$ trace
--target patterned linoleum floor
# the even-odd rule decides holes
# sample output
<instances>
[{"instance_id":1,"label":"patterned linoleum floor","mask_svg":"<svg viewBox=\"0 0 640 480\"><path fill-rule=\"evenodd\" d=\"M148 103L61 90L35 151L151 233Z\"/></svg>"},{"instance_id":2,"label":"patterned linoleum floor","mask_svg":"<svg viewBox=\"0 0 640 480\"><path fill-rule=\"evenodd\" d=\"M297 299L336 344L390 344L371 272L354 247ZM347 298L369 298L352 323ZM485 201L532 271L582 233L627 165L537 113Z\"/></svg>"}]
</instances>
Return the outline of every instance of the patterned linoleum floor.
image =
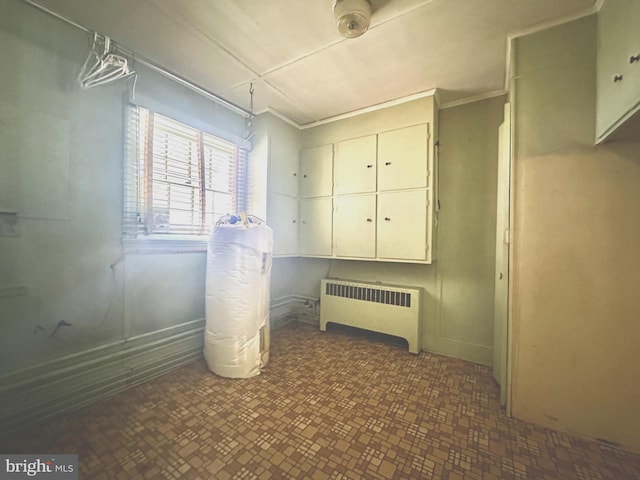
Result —
<instances>
[{"instance_id":1,"label":"patterned linoleum floor","mask_svg":"<svg viewBox=\"0 0 640 480\"><path fill-rule=\"evenodd\" d=\"M288 325L272 333L270 363L260 376L245 380L228 380L211 374L202 360L158 379L61 418L22 438L15 439L13 451L24 453L79 453L80 479L288 479L497 479L622 480L640 479L640 457L597 443L504 417L498 405L498 390L488 367L428 353L410 355L402 341L337 327L325 333L306 325Z\"/></svg>"}]
</instances>

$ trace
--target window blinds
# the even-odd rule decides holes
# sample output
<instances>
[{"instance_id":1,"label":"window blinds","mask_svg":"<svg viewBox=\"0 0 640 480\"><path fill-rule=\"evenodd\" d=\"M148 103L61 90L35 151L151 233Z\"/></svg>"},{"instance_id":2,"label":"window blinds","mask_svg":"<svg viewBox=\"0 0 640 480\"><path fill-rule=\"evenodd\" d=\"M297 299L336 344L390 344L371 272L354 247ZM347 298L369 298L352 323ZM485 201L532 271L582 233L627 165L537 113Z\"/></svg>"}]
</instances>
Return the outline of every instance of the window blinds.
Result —
<instances>
[{"instance_id":1,"label":"window blinds","mask_svg":"<svg viewBox=\"0 0 640 480\"><path fill-rule=\"evenodd\" d=\"M126 237L153 234L206 234L221 215L244 211L246 191L246 164L247 152L233 143L141 107L132 105L128 107L127 118L128 129L125 166L123 228Z\"/></svg>"}]
</instances>

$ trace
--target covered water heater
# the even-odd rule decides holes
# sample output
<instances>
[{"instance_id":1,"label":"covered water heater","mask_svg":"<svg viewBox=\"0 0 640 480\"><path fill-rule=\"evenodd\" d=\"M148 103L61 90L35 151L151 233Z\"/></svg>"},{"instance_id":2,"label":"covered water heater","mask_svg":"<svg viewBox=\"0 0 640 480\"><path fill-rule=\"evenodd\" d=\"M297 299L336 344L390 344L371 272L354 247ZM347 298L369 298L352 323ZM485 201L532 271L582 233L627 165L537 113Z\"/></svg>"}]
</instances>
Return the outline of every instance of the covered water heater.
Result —
<instances>
[{"instance_id":1,"label":"covered water heater","mask_svg":"<svg viewBox=\"0 0 640 480\"><path fill-rule=\"evenodd\" d=\"M210 235L207 254L205 301L206 322L204 344L204 355L209 369L218 375L229 378L248 378L259 374L261 368L267 364L269 357L269 343L270 339L269 322L270 283L273 235L271 228L255 217L226 215L217 222Z\"/></svg>"}]
</instances>

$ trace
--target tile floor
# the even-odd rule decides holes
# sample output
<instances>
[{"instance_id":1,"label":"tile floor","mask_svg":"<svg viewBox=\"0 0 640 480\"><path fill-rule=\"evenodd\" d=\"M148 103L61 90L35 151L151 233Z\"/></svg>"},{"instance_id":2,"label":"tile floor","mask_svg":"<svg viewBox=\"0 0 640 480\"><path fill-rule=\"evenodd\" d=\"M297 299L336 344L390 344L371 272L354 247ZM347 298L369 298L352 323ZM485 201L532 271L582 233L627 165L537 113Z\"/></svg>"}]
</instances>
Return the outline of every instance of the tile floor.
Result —
<instances>
[{"instance_id":1,"label":"tile floor","mask_svg":"<svg viewBox=\"0 0 640 480\"><path fill-rule=\"evenodd\" d=\"M498 390L488 367L424 352L419 355L409 354L403 341L338 327L323 333L310 326L293 324L272 332L271 361L262 374L247 380L222 379L209 372L202 360L163 377L66 416L12 442L13 453L79 453L80 479L289 479L494 479L623 480L640 479L640 457L603 445L505 417L498 406Z\"/></svg>"}]
</instances>

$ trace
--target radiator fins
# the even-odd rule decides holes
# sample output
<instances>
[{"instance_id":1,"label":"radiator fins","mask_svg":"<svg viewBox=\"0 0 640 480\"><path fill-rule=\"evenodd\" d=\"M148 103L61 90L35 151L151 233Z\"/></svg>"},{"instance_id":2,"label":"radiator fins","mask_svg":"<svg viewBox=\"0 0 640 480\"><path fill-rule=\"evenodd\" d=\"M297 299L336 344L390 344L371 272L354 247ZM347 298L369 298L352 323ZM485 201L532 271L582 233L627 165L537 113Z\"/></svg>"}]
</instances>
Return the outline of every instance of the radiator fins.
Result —
<instances>
[{"instance_id":1,"label":"radiator fins","mask_svg":"<svg viewBox=\"0 0 640 480\"><path fill-rule=\"evenodd\" d=\"M340 284L327 282L325 286L325 293L326 295L346 298L368 302L379 303L409 308L411 307L411 293L399 291Z\"/></svg>"}]
</instances>

